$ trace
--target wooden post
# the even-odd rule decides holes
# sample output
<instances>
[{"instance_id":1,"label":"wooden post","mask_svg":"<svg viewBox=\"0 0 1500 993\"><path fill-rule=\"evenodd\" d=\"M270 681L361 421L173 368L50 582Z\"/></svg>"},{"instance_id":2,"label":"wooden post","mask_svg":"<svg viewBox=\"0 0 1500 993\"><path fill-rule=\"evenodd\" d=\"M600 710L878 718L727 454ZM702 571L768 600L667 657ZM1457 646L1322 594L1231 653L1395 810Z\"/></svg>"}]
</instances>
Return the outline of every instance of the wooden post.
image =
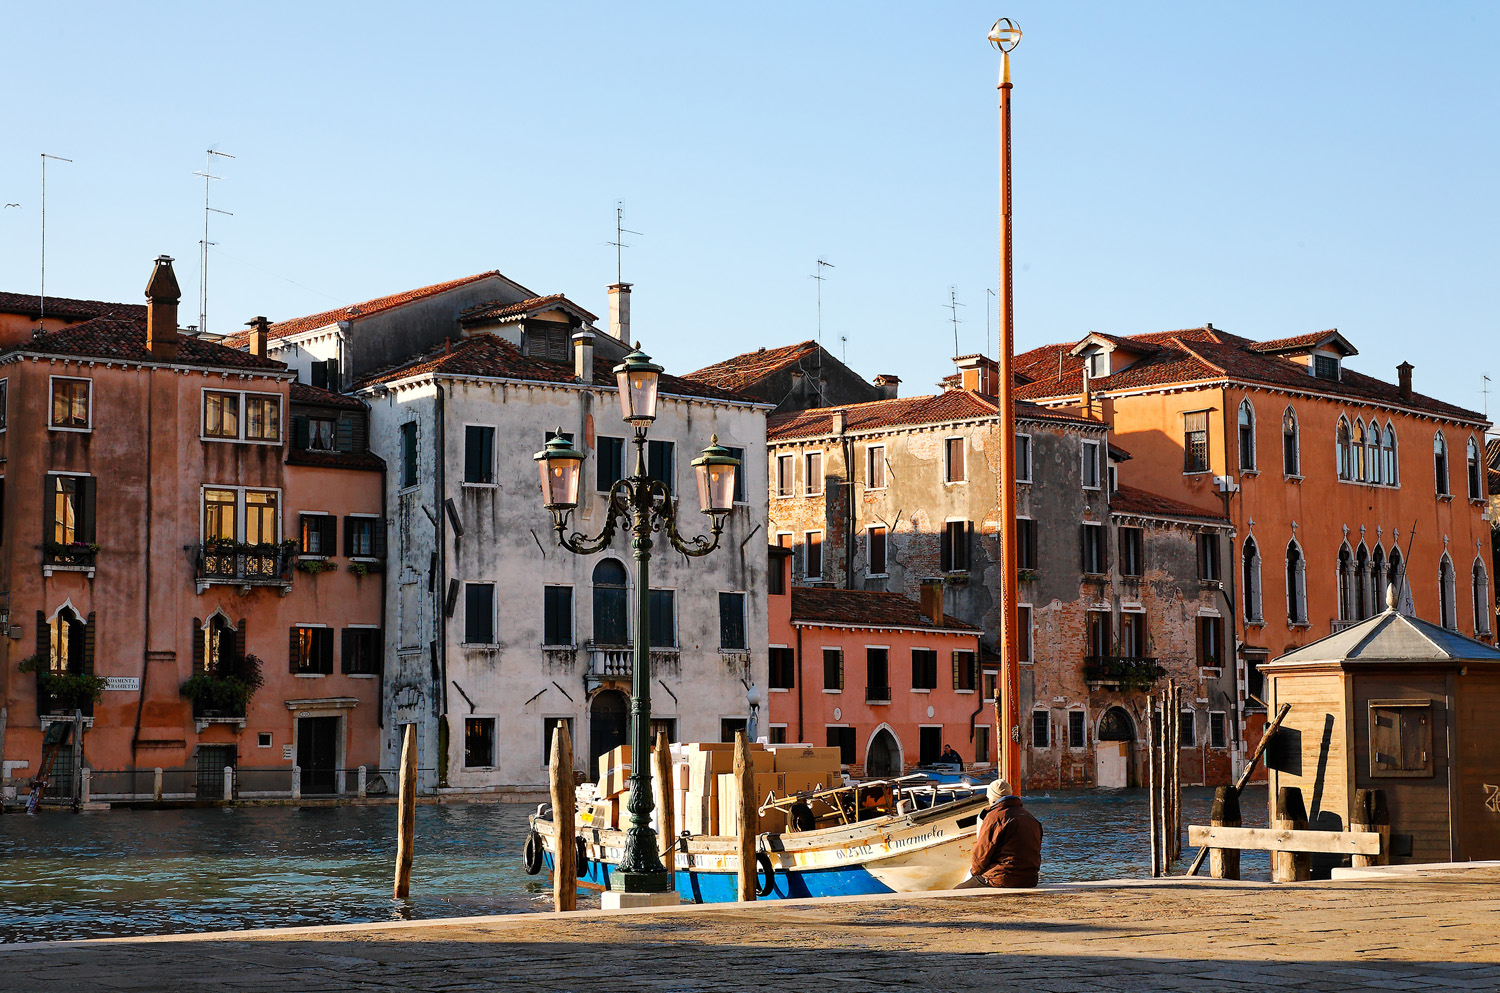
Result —
<instances>
[{"instance_id":1,"label":"wooden post","mask_svg":"<svg viewBox=\"0 0 1500 993\"><path fill-rule=\"evenodd\" d=\"M85 766L81 771L81 801L83 805L88 805L91 801L91 770Z\"/></svg>"},{"instance_id":2,"label":"wooden post","mask_svg":"<svg viewBox=\"0 0 1500 993\"><path fill-rule=\"evenodd\" d=\"M1270 827L1279 830L1306 830L1308 825L1305 807L1300 789L1295 787L1280 787L1277 792L1275 817ZM1310 854L1293 852L1271 852L1272 882L1307 881L1310 877Z\"/></svg>"},{"instance_id":3,"label":"wooden post","mask_svg":"<svg viewBox=\"0 0 1500 993\"><path fill-rule=\"evenodd\" d=\"M738 900L743 901L755 901L758 887L758 872L755 843L758 832L758 804L754 787L754 762L745 731L737 731L736 736L734 766L736 789L735 807L738 818L737 850L739 862L738 875Z\"/></svg>"},{"instance_id":4,"label":"wooden post","mask_svg":"<svg viewBox=\"0 0 1500 993\"><path fill-rule=\"evenodd\" d=\"M670 750L665 730L659 730L654 750L654 780L658 784L659 798L657 809L661 828L658 837L663 865L675 882L675 801Z\"/></svg>"},{"instance_id":5,"label":"wooden post","mask_svg":"<svg viewBox=\"0 0 1500 993\"><path fill-rule=\"evenodd\" d=\"M417 763L416 724L410 724L405 728L399 782L397 855L394 892L395 899L404 899L409 897L415 833L415 814ZM294 769L294 785L300 788L300 769Z\"/></svg>"},{"instance_id":6,"label":"wooden post","mask_svg":"<svg viewBox=\"0 0 1500 993\"><path fill-rule=\"evenodd\" d=\"M1169 875L1171 865L1175 857L1175 847L1173 834L1172 790L1175 768L1175 760L1178 753L1174 712L1173 686L1170 682L1162 693L1163 755L1163 771L1162 782L1163 802L1162 813L1163 835L1163 875Z\"/></svg>"},{"instance_id":7,"label":"wooden post","mask_svg":"<svg viewBox=\"0 0 1500 993\"><path fill-rule=\"evenodd\" d=\"M1239 792L1234 786L1221 786L1216 789L1210 820L1211 825L1217 827L1241 827L1241 816L1239 802ZM1222 849L1216 848L1209 851L1209 873L1211 878L1236 880L1240 879L1240 851L1236 849Z\"/></svg>"},{"instance_id":8,"label":"wooden post","mask_svg":"<svg viewBox=\"0 0 1500 993\"><path fill-rule=\"evenodd\" d=\"M1173 734L1171 754L1172 758L1172 776L1170 782L1173 815L1172 822L1172 857L1174 862L1182 857L1182 834L1183 830L1181 796L1181 706L1182 690L1174 682L1172 686L1173 702Z\"/></svg>"},{"instance_id":9,"label":"wooden post","mask_svg":"<svg viewBox=\"0 0 1500 993\"><path fill-rule=\"evenodd\" d=\"M1389 841L1390 829L1388 812L1385 806L1383 790L1358 789L1355 794L1350 826L1350 831L1377 833L1381 834L1381 850L1379 855L1351 855L1351 866L1357 868L1389 864Z\"/></svg>"},{"instance_id":10,"label":"wooden post","mask_svg":"<svg viewBox=\"0 0 1500 993\"><path fill-rule=\"evenodd\" d=\"M1148 695L1147 724L1146 740L1147 744L1148 774L1148 807L1150 850L1150 870L1153 878L1161 875L1158 857L1159 846L1157 806L1160 777L1157 770L1159 747L1156 739L1157 733L1157 725L1154 696Z\"/></svg>"},{"instance_id":11,"label":"wooden post","mask_svg":"<svg viewBox=\"0 0 1500 993\"><path fill-rule=\"evenodd\" d=\"M572 746L566 722L560 721L554 725L549 766L552 812L556 843L554 858L554 911L571 911L576 909L577 899L575 789L574 785Z\"/></svg>"}]
</instances>

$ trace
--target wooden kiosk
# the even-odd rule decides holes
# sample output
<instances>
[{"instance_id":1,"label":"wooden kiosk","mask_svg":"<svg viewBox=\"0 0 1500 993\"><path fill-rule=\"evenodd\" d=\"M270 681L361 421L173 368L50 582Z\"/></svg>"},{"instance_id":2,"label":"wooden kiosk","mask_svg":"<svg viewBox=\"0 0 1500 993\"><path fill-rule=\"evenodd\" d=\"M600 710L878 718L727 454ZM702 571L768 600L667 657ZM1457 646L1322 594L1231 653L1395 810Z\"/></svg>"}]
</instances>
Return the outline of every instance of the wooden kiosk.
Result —
<instances>
[{"instance_id":1,"label":"wooden kiosk","mask_svg":"<svg viewBox=\"0 0 1500 993\"><path fill-rule=\"evenodd\" d=\"M1300 788L1311 828L1348 830L1355 789L1383 789L1390 816L1390 861L1395 864L1500 859L1500 691L1500 650L1442 627L1390 609L1262 666L1272 712L1285 703L1292 705L1282 729L1266 750L1273 808L1281 786Z\"/></svg>"}]
</instances>

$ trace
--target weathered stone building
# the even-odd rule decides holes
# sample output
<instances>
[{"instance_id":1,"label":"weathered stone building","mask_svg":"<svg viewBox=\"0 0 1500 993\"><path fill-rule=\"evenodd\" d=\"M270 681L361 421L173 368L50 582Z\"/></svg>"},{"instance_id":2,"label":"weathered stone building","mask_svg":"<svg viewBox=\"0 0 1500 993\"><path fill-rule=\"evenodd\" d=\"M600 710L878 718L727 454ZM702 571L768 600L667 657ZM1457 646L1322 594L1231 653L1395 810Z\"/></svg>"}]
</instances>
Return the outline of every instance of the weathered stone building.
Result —
<instances>
[{"instance_id":1,"label":"weathered stone building","mask_svg":"<svg viewBox=\"0 0 1500 993\"><path fill-rule=\"evenodd\" d=\"M688 378L774 405L773 415L808 409L896 398L900 379L892 375L880 375L870 384L815 341L808 340L794 345L748 352L693 372Z\"/></svg>"}]
</instances>

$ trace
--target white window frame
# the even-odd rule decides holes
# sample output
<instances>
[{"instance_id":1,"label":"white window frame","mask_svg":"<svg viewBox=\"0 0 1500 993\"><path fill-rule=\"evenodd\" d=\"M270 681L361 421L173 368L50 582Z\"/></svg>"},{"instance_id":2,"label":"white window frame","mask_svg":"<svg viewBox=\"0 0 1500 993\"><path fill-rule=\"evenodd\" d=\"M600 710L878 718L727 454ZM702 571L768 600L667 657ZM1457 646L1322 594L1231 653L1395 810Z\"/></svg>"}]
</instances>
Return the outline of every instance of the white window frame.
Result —
<instances>
[{"instance_id":1,"label":"white window frame","mask_svg":"<svg viewBox=\"0 0 1500 993\"><path fill-rule=\"evenodd\" d=\"M202 483L199 488L198 508L200 517L197 534L199 545L204 541L203 532L206 520L204 493L208 489L236 492L235 510L236 542L245 544L247 533L246 523L247 511L246 493L276 493L277 520L276 525L277 544L285 539L285 524L287 512L282 488L272 487L245 486L230 484ZM87 475L79 473L51 473L55 474ZM321 511L306 511L312 515Z\"/></svg>"},{"instance_id":2,"label":"white window frame","mask_svg":"<svg viewBox=\"0 0 1500 993\"><path fill-rule=\"evenodd\" d=\"M48 388L46 400L48 429L52 431L72 433L91 433L93 427L92 423L93 407L93 382L92 377L56 375L48 375ZM58 380L80 381L88 383L88 397L87 401L88 423L86 427L76 427L57 425L52 422L53 410L53 397L54 383Z\"/></svg>"},{"instance_id":3,"label":"white window frame","mask_svg":"<svg viewBox=\"0 0 1500 993\"><path fill-rule=\"evenodd\" d=\"M346 518L356 518L370 520L378 522L382 519L381 515L364 512L351 512L341 515ZM351 562L380 562L380 558L373 555L355 555L349 556ZM343 526L347 532L347 522Z\"/></svg>"},{"instance_id":4,"label":"white window frame","mask_svg":"<svg viewBox=\"0 0 1500 993\"><path fill-rule=\"evenodd\" d=\"M1081 485L1084 490L1097 491L1101 489L1103 474L1100 468L1100 457L1101 442L1085 439L1081 443ZM1089 469L1092 465L1093 472L1093 485L1088 484Z\"/></svg>"},{"instance_id":5,"label":"white window frame","mask_svg":"<svg viewBox=\"0 0 1500 993\"><path fill-rule=\"evenodd\" d=\"M802 451L802 468L804 477L804 496L822 496L824 491L824 473L823 468L825 453L821 448ZM810 462L817 459L818 469L815 479Z\"/></svg>"},{"instance_id":6,"label":"white window frame","mask_svg":"<svg viewBox=\"0 0 1500 993\"><path fill-rule=\"evenodd\" d=\"M826 563L823 549L825 532L820 529L811 529L803 532L802 561L804 580L820 580L824 578L823 574ZM809 539L812 534L819 537L818 546L820 551L819 558L819 571L815 574L810 572L808 566L808 553L812 543Z\"/></svg>"},{"instance_id":7,"label":"white window frame","mask_svg":"<svg viewBox=\"0 0 1500 993\"><path fill-rule=\"evenodd\" d=\"M492 714L469 713L461 715L464 723L461 727L460 743L461 765L462 769L494 769L499 768L500 734L499 736L500 719L499 715ZM491 722L492 738L492 752L490 765L469 765L466 746L467 736L466 724L468 720L487 720Z\"/></svg>"},{"instance_id":8,"label":"white window frame","mask_svg":"<svg viewBox=\"0 0 1500 993\"><path fill-rule=\"evenodd\" d=\"M281 446L285 442L287 429L284 399L281 394L258 391L237 390L204 385L200 391L199 413L200 417L200 440L206 442L271 446ZM237 423L237 437L209 436L206 432L206 397L209 392L239 396ZM254 439L246 437L248 419L247 400L253 398L275 398L278 411L278 437L274 439ZM92 414L92 398L90 398L90 414Z\"/></svg>"},{"instance_id":9,"label":"white window frame","mask_svg":"<svg viewBox=\"0 0 1500 993\"><path fill-rule=\"evenodd\" d=\"M1064 712L1068 715L1067 719L1066 740L1069 751L1082 751L1087 749L1089 744L1089 717L1087 707L1071 706ZM1082 739L1082 745L1072 745L1072 732L1073 714L1081 714Z\"/></svg>"},{"instance_id":10,"label":"white window frame","mask_svg":"<svg viewBox=\"0 0 1500 993\"><path fill-rule=\"evenodd\" d=\"M490 423L465 421L462 425L463 429L464 447L463 459L460 465L460 473L466 472L467 466L467 431L468 427L487 428L493 431L490 456L491 462L488 470L492 480L490 483L461 481L461 488L490 489L498 489L498 455L499 425ZM584 471L581 466L579 472Z\"/></svg>"},{"instance_id":11,"label":"white window frame","mask_svg":"<svg viewBox=\"0 0 1500 993\"><path fill-rule=\"evenodd\" d=\"M471 585L488 585L491 589L491 616L493 641L481 643L461 641L459 647L467 649L491 649L500 645L499 616L499 584L493 581L479 581L462 580L462 590L464 615L463 620L463 633L467 635L468 607L467 588ZM477 716L472 714L464 716Z\"/></svg>"},{"instance_id":12,"label":"white window frame","mask_svg":"<svg viewBox=\"0 0 1500 993\"><path fill-rule=\"evenodd\" d=\"M888 577L889 560L890 556L890 529L884 524L866 524L866 565L868 578L883 578ZM884 546L883 556L885 560L883 569L877 573L873 568L872 553L873 543L871 533L876 530L882 531Z\"/></svg>"},{"instance_id":13,"label":"white window frame","mask_svg":"<svg viewBox=\"0 0 1500 993\"><path fill-rule=\"evenodd\" d=\"M866 489L881 490L888 488L889 470L885 456L886 448L884 444L866 446ZM882 481L878 487L872 483L872 469L876 464L880 466Z\"/></svg>"},{"instance_id":14,"label":"white window frame","mask_svg":"<svg viewBox=\"0 0 1500 993\"><path fill-rule=\"evenodd\" d=\"M1258 457L1257 421L1254 408L1247 397L1237 408L1236 421L1237 462L1239 471L1243 473L1255 473L1259 471ZM1240 429L1246 425L1249 429L1249 445L1247 453ZM1241 424L1241 419L1247 411L1249 415L1248 425Z\"/></svg>"},{"instance_id":15,"label":"white window frame","mask_svg":"<svg viewBox=\"0 0 1500 993\"><path fill-rule=\"evenodd\" d=\"M1227 712L1210 710L1206 732L1205 747L1213 749L1226 749L1230 747L1231 741L1230 729L1227 716ZM1223 732L1224 740L1222 745L1216 745L1213 741L1213 718L1218 715Z\"/></svg>"},{"instance_id":16,"label":"white window frame","mask_svg":"<svg viewBox=\"0 0 1500 993\"><path fill-rule=\"evenodd\" d=\"M967 467L968 463L967 438L961 436L944 436L943 441L943 486L967 484L968 478ZM963 455L963 464L964 476L960 479L952 479L952 465L950 443L954 441L960 442Z\"/></svg>"},{"instance_id":17,"label":"white window frame","mask_svg":"<svg viewBox=\"0 0 1500 993\"><path fill-rule=\"evenodd\" d=\"M293 621L290 627L298 629L330 629L329 624L322 622L315 622ZM324 673L302 672L293 673L296 679L319 679L326 678L333 673ZM330 664L331 669L338 665L337 657L338 650L331 653Z\"/></svg>"},{"instance_id":18,"label":"white window frame","mask_svg":"<svg viewBox=\"0 0 1500 993\"><path fill-rule=\"evenodd\" d=\"M796 465L797 457L796 453L784 452L777 452L776 457L777 473L775 495L776 499L790 499L798 496L796 485ZM791 474L785 474L781 471L784 464L791 467Z\"/></svg>"},{"instance_id":19,"label":"white window frame","mask_svg":"<svg viewBox=\"0 0 1500 993\"><path fill-rule=\"evenodd\" d=\"M769 686L769 676L767 689L769 693L790 693L792 689L785 687L779 687ZM768 652L768 660L770 650L782 649L784 650L793 648L789 645L774 643L767 644ZM768 725L772 727L778 725ZM779 725L784 727L787 725Z\"/></svg>"},{"instance_id":20,"label":"white window frame","mask_svg":"<svg viewBox=\"0 0 1500 993\"><path fill-rule=\"evenodd\" d=\"M1053 746L1054 737L1051 718L1051 710L1047 708L1033 708L1031 714L1030 747L1037 750L1050 750ZM1047 742L1040 744L1035 741L1036 718L1037 714L1045 714L1047 721Z\"/></svg>"},{"instance_id":21,"label":"white window frame","mask_svg":"<svg viewBox=\"0 0 1500 993\"><path fill-rule=\"evenodd\" d=\"M568 583L547 582L543 583L544 595L541 645L545 648L572 648L577 645L578 599L576 585ZM545 592L546 588L565 588L571 591L569 618L569 641L565 644L556 644L546 641L546 615Z\"/></svg>"},{"instance_id":22,"label":"white window frame","mask_svg":"<svg viewBox=\"0 0 1500 993\"><path fill-rule=\"evenodd\" d=\"M1492 631L1491 616L1494 608L1490 606L1493 596L1488 571L1484 565L1482 556L1476 556L1474 563L1470 570L1471 588L1471 602L1475 611L1474 623L1476 635L1490 635ZM1479 596L1480 589L1474 584L1475 569L1476 565L1483 579L1483 598ZM1488 609L1480 609L1482 601Z\"/></svg>"},{"instance_id":23,"label":"white window frame","mask_svg":"<svg viewBox=\"0 0 1500 993\"><path fill-rule=\"evenodd\" d=\"M1019 609L1024 608L1030 621L1024 627L1018 623L1017 628L1018 638L1025 647L1024 658L1017 661L1019 665L1034 665L1035 659L1034 653L1035 649L1034 629L1035 625L1035 611L1032 603L1028 602L1017 603L1019 621Z\"/></svg>"},{"instance_id":24,"label":"white window frame","mask_svg":"<svg viewBox=\"0 0 1500 993\"><path fill-rule=\"evenodd\" d=\"M1033 480L1033 435L1028 432L1018 432L1015 436L1016 440L1025 439L1025 447L1024 474L1018 462L1016 469L1016 482L1030 484Z\"/></svg>"}]
</instances>

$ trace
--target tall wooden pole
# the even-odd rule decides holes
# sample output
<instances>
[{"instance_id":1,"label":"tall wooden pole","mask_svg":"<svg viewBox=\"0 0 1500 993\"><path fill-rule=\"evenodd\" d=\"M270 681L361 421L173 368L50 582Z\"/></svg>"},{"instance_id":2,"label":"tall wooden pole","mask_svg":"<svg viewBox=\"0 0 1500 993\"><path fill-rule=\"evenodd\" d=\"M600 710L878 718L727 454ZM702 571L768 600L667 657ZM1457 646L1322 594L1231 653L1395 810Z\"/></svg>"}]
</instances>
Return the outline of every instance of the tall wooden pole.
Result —
<instances>
[{"instance_id":1,"label":"tall wooden pole","mask_svg":"<svg viewBox=\"0 0 1500 993\"><path fill-rule=\"evenodd\" d=\"M416 726L410 723L405 730L402 751L399 784L397 858L394 892L395 899L404 899L409 896L411 871L413 862L417 761Z\"/></svg>"},{"instance_id":2,"label":"tall wooden pole","mask_svg":"<svg viewBox=\"0 0 1500 993\"><path fill-rule=\"evenodd\" d=\"M574 789L572 745L566 722L560 721L554 726L549 767L551 800L556 843L554 858L554 911L575 911L577 898L575 793Z\"/></svg>"},{"instance_id":3,"label":"tall wooden pole","mask_svg":"<svg viewBox=\"0 0 1500 993\"><path fill-rule=\"evenodd\" d=\"M739 901L752 901L756 899L758 886L755 842L759 827L758 802L754 785L754 762L745 731L737 731L734 760L734 772L736 791L735 805L738 818L737 849L738 856L737 897Z\"/></svg>"},{"instance_id":4,"label":"tall wooden pole","mask_svg":"<svg viewBox=\"0 0 1500 993\"><path fill-rule=\"evenodd\" d=\"M1158 727L1155 710L1155 699L1153 695L1148 694L1147 725L1146 737L1148 766L1148 808L1150 855L1150 871L1153 878L1160 875L1160 865L1158 855L1160 840L1158 830L1158 800L1161 778L1158 772L1158 755L1160 750L1157 739Z\"/></svg>"},{"instance_id":5,"label":"tall wooden pole","mask_svg":"<svg viewBox=\"0 0 1500 993\"><path fill-rule=\"evenodd\" d=\"M655 776L660 801L657 806L660 828L657 839L663 846L662 860L669 877L675 878L675 808L674 785L672 777L672 763L666 731L661 729L658 733L654 750Z\"/></svg>"}]
</instances>

